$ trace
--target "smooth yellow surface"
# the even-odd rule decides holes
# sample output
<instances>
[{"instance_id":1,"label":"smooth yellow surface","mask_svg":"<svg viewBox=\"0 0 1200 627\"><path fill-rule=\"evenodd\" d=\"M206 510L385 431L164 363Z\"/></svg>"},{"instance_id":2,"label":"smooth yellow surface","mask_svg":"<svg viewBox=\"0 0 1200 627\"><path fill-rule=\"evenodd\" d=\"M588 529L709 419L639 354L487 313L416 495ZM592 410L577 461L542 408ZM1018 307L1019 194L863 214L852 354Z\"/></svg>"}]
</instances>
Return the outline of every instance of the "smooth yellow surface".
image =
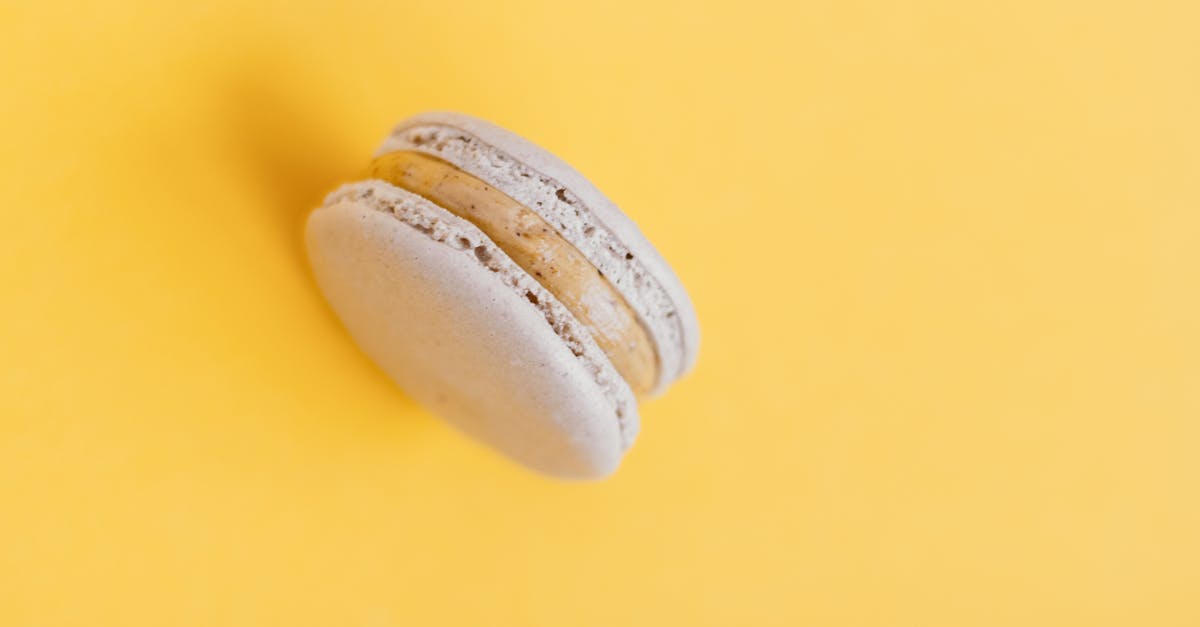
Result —
<instances>
[{"instance_id":1,"label":"smooth yellow surface","mask_svg":"<svg viewBox=\"0 0 1200 627\"><path fill-rule=\"evenodd\" d=\"M1200 13L1195 2L613 2L377 2L7 2L0 13L0 625L445 625L1194 626L1200 623ZM358 353L316 292L299 243L303 215L334 183L358 173L394 120L431 107L465 110L521 132L577 165L635 217L692 289L705 335L698 369L663 398L643 405L644 433L617 477L594 486L537 479L458 436L413 405Z\"/></svg>"}]
</instances>

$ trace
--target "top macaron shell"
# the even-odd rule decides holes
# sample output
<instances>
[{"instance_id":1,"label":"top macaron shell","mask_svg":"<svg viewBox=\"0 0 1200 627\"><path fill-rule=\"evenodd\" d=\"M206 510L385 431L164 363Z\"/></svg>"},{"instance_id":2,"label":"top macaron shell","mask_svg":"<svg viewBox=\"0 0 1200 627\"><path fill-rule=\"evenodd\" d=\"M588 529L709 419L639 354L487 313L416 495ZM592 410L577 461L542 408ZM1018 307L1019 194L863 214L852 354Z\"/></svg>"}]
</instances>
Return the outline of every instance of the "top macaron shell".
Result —
<instances>
[{"instance_id":1,"label":"top macaron shell","mask_svg":"<svg viewBox=\"0 0 1200 627\"><path fill-rule=\"evenodd\" d=\"M552 224L603 273L634 310L655 343L660 365L659 379L650 394L658 395L695 364L699 341L699 328L693 305L678 278L634 223L575 169L540 147L506 130L473 117L448 111L419 114L400 123L379 149L378 155L397 150L412 150L438 157L481 179L529 207Z\"/></svg>"}]
</instances>

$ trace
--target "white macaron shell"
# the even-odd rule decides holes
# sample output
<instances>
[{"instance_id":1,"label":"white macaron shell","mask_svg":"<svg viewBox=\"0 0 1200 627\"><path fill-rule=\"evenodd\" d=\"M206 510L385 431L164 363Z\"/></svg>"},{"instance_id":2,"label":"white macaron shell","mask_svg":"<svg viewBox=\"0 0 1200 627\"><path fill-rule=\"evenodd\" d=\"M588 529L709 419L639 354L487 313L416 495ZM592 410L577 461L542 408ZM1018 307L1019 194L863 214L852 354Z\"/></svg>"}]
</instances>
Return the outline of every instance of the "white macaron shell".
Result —
<instances>
[{"instance_id":1,"label":"white macaron shell","mask_svg":"<svg viewBox=\"0 0 1200 627\"><path fill-rule=\"evenodd\" d=\"M637 410L632 395L584 330L585 345L567 343L530 299L551 302L570 318L562 305L517 267L475 227L423 199L382 182L372 181L345 186L353 193L335 192L325 206L310 215L305 236L317 283L359 346L404 390L418 402L468 434L537 471L565 478L600 478L613 472L637 429ZM413 226L379 207L380 196L434 220ZM376 205L364 200L367 188ZM491 268L478 258L477 254L492 261Z\"/></svg>"},{"instance_id":2,"label":"white macaron shell","mask_svg":"<svg viewBox=\"0 0 1200 627\"><path fill-rule=\"evenodd\" d=\"M599 268L637 313L656 344L661 371L653 394L658 394L695 364L700 335L695 311L682 283L634 223L577 171L547 151L510 132L482 120L456 113L433 112L417 115L399 124L378 152L382 153L398 150L415 150L440 157L499 188L560 228L560 233ZM428 132L430 141L414 141L414 135ZM473 146L456 140L460 135L471 139Z\"/></svg>"}]
</instances>

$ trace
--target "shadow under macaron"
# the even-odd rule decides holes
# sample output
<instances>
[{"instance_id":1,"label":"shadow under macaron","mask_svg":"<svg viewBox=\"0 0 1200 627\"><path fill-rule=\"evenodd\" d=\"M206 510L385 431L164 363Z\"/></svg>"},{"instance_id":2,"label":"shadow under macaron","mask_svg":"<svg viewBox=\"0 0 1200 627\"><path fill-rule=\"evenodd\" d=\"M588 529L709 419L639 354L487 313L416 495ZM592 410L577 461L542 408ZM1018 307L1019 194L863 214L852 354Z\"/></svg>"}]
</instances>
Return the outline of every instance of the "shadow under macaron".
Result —
<instances>
[{"instance_id":1,"label":"shadow under macaron","mask_svg":"<svg viewBox=\"0 0 1200 627\"><path fill-rule=\"evenodd\" d=\"M224 127L229 129L229 153L241 162L232 165L248 179L245 187L258 195L247 203L259 207L279 240L264 244L265 255L286 250L295 280L303 284L313 308L306 316L317 310L332 333L320 335L337 343L338 347L313 348L317 352L353 352L362 366L361 377L366 386L394 397L395 409L378 416L347 417L364 425L421 412L420 407L365 356L357 346L321 293L309 266L303 235L307 217L335 187L359 177L372 153L362 147L377 138L357 138L339 111L353 112L353 96L338 88L336 78L305 70L304 63L277 50L265 51L256 49L241 65L231 70L218 87L225 94ZM315 361L306 368L338 368L336 364ZM298 338L298 343L320 338ZM345 394L346 390L330 390L334 394ZM279 315L306 315L283 312Z\"/></svg>"}]
</instances>

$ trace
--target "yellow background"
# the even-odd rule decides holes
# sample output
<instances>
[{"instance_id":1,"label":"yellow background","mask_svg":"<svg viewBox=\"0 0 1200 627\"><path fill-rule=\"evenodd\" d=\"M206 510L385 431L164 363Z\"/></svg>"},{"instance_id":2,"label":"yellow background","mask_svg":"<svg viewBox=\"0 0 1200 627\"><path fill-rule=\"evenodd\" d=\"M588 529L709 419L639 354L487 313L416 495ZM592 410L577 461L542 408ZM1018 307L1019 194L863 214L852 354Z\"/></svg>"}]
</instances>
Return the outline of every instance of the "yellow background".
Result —
<instances>
[{"instance_id":1,"label":"yellow background","mask_svg":"<svg viewBox=\"0 0 1200 627\"><path fill-rule=\"evenodd\" d=\"M5 0L0 18L0 625L819 625L826 626L1117 625L1200 625L1200 15L1195 2L1013 2L549 2L46 2ZM513 128L570 160L627 209L675 267L694 296L705 335L698 369L664 398L643 405L644 434L616 478L596 485L559 484L530 475L458 436L408 401L357 351L316 292L299 242L303 215L329 188L357 173L393 121L432 107L462 110Z\"/></svg>"}]
</instances>

